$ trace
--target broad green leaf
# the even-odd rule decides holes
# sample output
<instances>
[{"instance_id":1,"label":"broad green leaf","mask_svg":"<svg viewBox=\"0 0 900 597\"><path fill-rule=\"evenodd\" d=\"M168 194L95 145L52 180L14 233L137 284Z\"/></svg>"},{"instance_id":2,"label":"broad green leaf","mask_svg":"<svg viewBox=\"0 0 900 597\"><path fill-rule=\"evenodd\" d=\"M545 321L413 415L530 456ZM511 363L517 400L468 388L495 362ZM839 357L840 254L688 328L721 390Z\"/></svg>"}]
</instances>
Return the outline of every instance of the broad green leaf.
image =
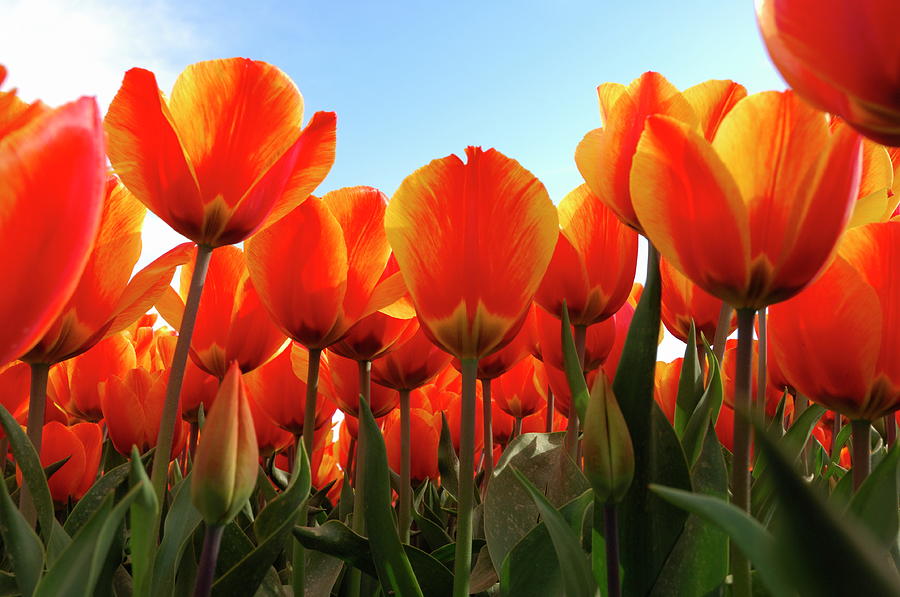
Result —
<instances>
[{"instance_id":1,"label":"broad green leaf","mask_svg":"<svg viewBox=\"0 0 900 597\"><path fill-rule=\"evenodd\" d=\"M129 461L109 471L94 483L83 497L78 501L65 521L64 528L70 536L74 536L96 511L104 501L107 496L118 488L124 480L128 478L131 465Z\"/></svg>"},{"instance_id":2,"label":"broad green leaf","mask_svg":"<svg viewBox=\"0 0 900 597\"><path fill-rule=\"evenodd\" d=\"M438 463L442 486L455 500L458 495L459 487L459 464L457 455L453 446L448 424L445 413L442 410L441 415L442 423L439 444L438 459ZM345 481L345 488L348 484Z\"/></svg>"},{"instance_id":3,"label":"broad green leaf","mask_svg":"<svg viewBox=\"0 0 900 597\"><path fill-rule=\"evenodd\" d=\"M586 414L589 397L589 392L580 361L578 357L567 307L564 299L562 309L561 332L565 372L573 403L580 421L584 421Z\"/></svg>"},{"instance_id":4,"label":"broad green leaf","mask_svg":"<svg viewBox=\"0 0 900 597\"><path fill-rule=\"evenodd\" d=\"M695 514L691 514L685 524L684 530L666 562L653 588L651 595L658 596L677 595L685 597L701 597L711 594L724 583L728 570L728 535L714 523ZM691 469L692 484L694 493L710 496L724 500L728 500L728 476L722 451L711 422L707 421L708 429L698 460Z\"/></svg>"},{"instance_id":5,"label":"broad green leaf","mask_svg":"<svg viewBox=\"0 0 900 597\"><path fill-rule=\"evenodd\" d=\"M702 450L708 429L715 424L723 399L724 391L719 364L708 345L704 348L708 352L710 371L710 381L690 417L684 429L681 439L688 464L692 467L696 464Z\"/></svg>"},{"instance_id":6,"label":"broad green leaf","mask_svg":"<svg viewBox=\"0 0 900 597\"><path fill-rule=\"evenodd\" d=\"M683 529L688 514L648 490L651 483L690 490L690 474L683 450L675 432L653 398L656 358L660 321L660 285L657 254L651 249L646 284L629 329L618 367L613 388L632 438L635 456L635 476L629 492L617 507L620 527L620 560L623 570L623 595L645 595L649 592Z\"/></svg>"},{"instance_id":7,"label":"broad green leaf","mask_svg":"<svg viewBox=\"0 0 900 597\"><path fill-rule=\"evenodd\" d=\"M152 570L157 544L158 530L157 526L158 504L157 498L141 461L137 446L132 446L131 465L131 485L143 487L144 491L135 499L130 508L130 528L131 562L134 597L149 597L152 593Z\"/></svg>"},{"instance_id":8,"label":"broad green leaf","mask_svg":"<svg viewBox=\"0 0 900 597\"><path fill-rule=\"evenodd\" d=\"M811 403L797 419L779 442L792 463L796 460L807 442L814 428L826 411L821 405ZM767 463L760 453L757 457L753 472L754 479L760 478L766 470Z\"/></svg>"},{"instance_id":9,"label":"broad green leaf","mask_svg":"<svg viewBox=\"0 0 900 597\"><path fill-rule=\"evenodd\" d=\"M101 507L82 528L56 562L38 584L34 594L38 597L80 597L93 594L109 550L132 503L148 489L142 481L132 488L116 505L112 507L112 496L107 496L107 505Z\"/></svg>"},{"instance_id":10,"label":"broad green leaf","mask_svg":"<svg viewBox=\"0 0 900 597\"><path fill-rule=\"evenodd\" d=\"M173 499L165 517L163 537L157 551L153 568L152 595L164 595L173 594L177 570L183 554L203 518L192 504L190 494L190 474L172 489Z\"/></svg>"},{"instance_id":11,"label":"broad green leaf","mask_svg":"<svg viewBox=\"0 0 900 597\"><path fill-rule=\"evenodd\" d=\"M302 444L298 444L296 457L300 465L295 472L287 489L267 505L259 514L253 524L254 532L258 541L257 545L239 561L217 578L213 585L213 595L229 596L234 595L253 595L264 581L272 565L287 543L301 507L309 494L311 481L309 461Z\"/></svg>"},{"instance_id":12,"label":"broad green leaf","mask_svg":"<svg viewBox=\"0 0 900 597\"><path fill-rule=\"evenodd\" d=\"M884 548L888 548L897 543L900 526L898 519L898 482L900 478L900 449L896 445L866 479L851 499L849 511L876 536L880 539Z\"/></svg>"},{"instance_id":13,"label":"broad green leaf","mask_svg":"<svg viewBox=\"0 0 900 597\"><path fill-rule=\"evenodd\" d=\"M581 540L562 515L528 479L513 466L511 471L533 499L541 514L541 518L546 526L556 552L558 564L562 573L566 597L595 597L598 593L589 561L587 556L581 547Z\"/></svg>"},{"instance_id":14,"label":"broad green leaf","mask_svg":"<svg viewBox=\"0 0 900 597\"><path fill-rule=\"evenodd\" d=\"M484 529L488 547L493 562L503 562L509 552L538 523L539 510L513 473L510 466L514 466L547 495L554 506L561 506L590 489L589 483L579 468L567 453L564 446L564 432L549 433L526 433L515 438L505 450L496 468L484 502Z\"/></svg>"},{"instance_id":15,"label":"broad green leaf","mask_svg":"<svg viewBox=\"0 0 900 597\"><path fill-rule=\"evenodd\" d=\"M366 498L362 504L365 523L378 576L385 591L393 591L399 595L409 596L422 595L422 590L418 583L399 537L393 515L390 476L385 443L379 427L373 416L366 400L360 398L360 434L365 434L365 440L362 444L365 450L365 466L362 471Z\"/></svg>"},{"instance_id":16,"label":"broad green leaf","mask_svg":"<svg viewBox=\"0 0 900 597\"><path fill-rule=\"evenodd\" d=\"M0 404L0 424L5 432L17 464L22 471L23 481L28 487L34 504L40 526L40 534L45 544L49 545L55 518L55 512L45 473L33 445L19 424L4 406Z\"/></svg>"},{"instance_id":17,"label":"broad green leaf","mask_svg":"<svg viewBox=\"0 0 900 597\"><path fill-rule=\"evenodd\" d=\"M543 521L536 526L511 549L500 567L500 578L502 594L519 597L545 597L551 595L560 595L564 592L562 573L558 563L556 552L545 523ZM593 492L589 490L578 497L564 505L559 511L573 531L580 527L589 505L593 499Z\"/></svg>"},{"instance_id":18,"label":"broad green leaf","mask_svg":"<svg viewBox=\"0 0 900 597\"><path fill-rule=\"evenodd\" d=\"M704 392L702 374L696 346L696 328L692 319L686 346L679 380L674 419L674 427L677 435L681 438L689 420Z\"/></svg>"},{"instance_id":19,"label":"broad green leaf","mask_svg":"<svg viewBox=\"0 0 900 597\"><path fill-rule=\"evenodd\" d=\"M21 593L17 584L17 580L15 575L4 571L0 571L0 597L11 597L20 595Z\"/></svg>"},{"instance_id":20,"label":"broad green leaf","mask_svg":"<svg viewBox=\"0 0 900 597\"><path fill-rule=\"evenodd\" d=\"M776 530L776 554L790 570L791 576L801 594L865 595L871 597L900 595L900 577L894 567L887 564L887 555L867 529L840 514L813 493L793 469L790 458L761 430L757 429L756 442L766 457L778 506Z\"/></svg>"},{"instance_id":21,"label":"broad green leaf","mask_svg":"<svg viewBox=\"0 0 900 597\"><path fill-rule=\"evenodd\" d=\"M776 547L774 538L760 523L735 506L718 498L660 486L652 486L652 490L670 502L717 525L725 531L742 552L753 564L760 579L774 595L793 595L794 591L788 581L775 554Z\"/></svg>"},{"instance_id":22,"label":"broad green leaf","mask_svg":"<svg viewBox=\"0 0 900 597\"><path fill-rule=\"evenodd\" d=\"M336 557L317 551L305 550L306 558L305 575L305 597L330 597L334 586L340 574L344 562Z\"/></svg>"},{"instance_id":23,"label":"broad green leaf","mask_svg":"<svg viewBox=\"0 0 900 597\"><path fill-rule=\"evenodd\" d=\"M0 536L2 536L5 554L9 558L14 574L15 583L22 595L29 596L34 592L44 568L44 548L39 538L12 500L4 483L0 493Z\"/></svg>"}]
</instances>

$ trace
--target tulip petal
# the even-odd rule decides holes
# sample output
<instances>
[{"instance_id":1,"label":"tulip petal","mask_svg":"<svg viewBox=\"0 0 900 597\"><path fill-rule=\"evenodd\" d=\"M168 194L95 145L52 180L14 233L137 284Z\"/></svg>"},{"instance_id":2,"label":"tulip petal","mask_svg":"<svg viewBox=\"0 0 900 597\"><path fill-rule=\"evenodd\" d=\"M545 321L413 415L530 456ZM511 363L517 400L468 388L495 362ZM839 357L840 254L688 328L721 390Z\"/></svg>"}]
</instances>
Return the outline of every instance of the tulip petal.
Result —
<instances>
[{"instance_id":1,"label":"tulip petal","mask_svg":"<svg viewBox=\"0 0 900 597\"><path fill-rule=\"evenodd\" d=\"M644 225L648 237L663 257L705 290L728 301L740 302L740 291L746 288L749 281L749 237L746 211L733 178L707 141L688 125L666 116L651 116L648 120L635 157L631 180L635 209Z\"/></svg>"},{"instance_id":2,"label":"tulip petal","mask_svg":"<svg viewBox=\"0 0 900 597\"><path fill-rule=\"evenodd\" d=\"M710 80L686 89L683 93L684 97L694 110L699 120L701 131L707 140L712 141L725 115L742 99L748 95L744 86L729 80Z\"/></svg>"}]
</instances>

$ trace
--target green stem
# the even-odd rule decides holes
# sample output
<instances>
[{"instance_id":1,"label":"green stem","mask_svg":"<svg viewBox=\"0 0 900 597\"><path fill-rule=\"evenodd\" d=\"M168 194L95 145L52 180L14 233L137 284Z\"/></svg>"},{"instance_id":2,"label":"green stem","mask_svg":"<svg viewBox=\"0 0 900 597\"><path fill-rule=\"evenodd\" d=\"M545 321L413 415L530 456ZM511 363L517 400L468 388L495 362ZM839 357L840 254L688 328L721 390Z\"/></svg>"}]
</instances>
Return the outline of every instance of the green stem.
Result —
<instances>
[{"instance_id":1,"label":"green stem","mask_svg":"<svg viewBox=\"0 0 900 597\"><path fill-rule=\"evenodd\" d=\"M837 439L842 427L842 421L840 413L832 410L833 416L832 435L831 456L834 461L839 461L839 449L837 445Z\"/></svg>"},{"instance_id":2,"label":"green stem","mask_svg":"<svg viewBox=\"0 0 900 597\"><path fill-rule=\"evenodd\" d=\"M462 378L460 451L459 458L459 495L457 529L454 568L453 597L468 597L472 547L472 516L474 493L474 449L476 381L478 358L461 359Z\"/></svg>"},{"instance_id":3,"label":"green stem","mask_svg":"<svg viewBox=\"0 0 900 597\"><path fill-rule=\"evenodd\" d=\"M756 415L759 421L766 421L766 401L767 379L767 319L766 308L758 310L758 336L757 351L758 355L757 359L758 363L757 380L757 395L755 398L757 410ZM783 428L783 420L779 424L779 429Z\"/></svg>"},{"instance_id":4,"label":"green stem","mask_svg":"<svg viewBox=\"0 0 900 597\"><path fill-rule=\"evenodd\" d=\"M869 421L863 420L854 420L851 422L852 430L852 469L854 490L858 490L871 471L870 430L871 425Z\"/></svg>"},{"instance_id":5,"label":"green stem","mask_svg":"<svg viewBox=\"0 0 900 597\"><path fill-rule=\"evenodd\" d=\"M165 400L160 421L152 470L151 479L159 503L164 505L164 499L179 401L191 342L203 288L213 248L208 246L198 245L193 274L191 280L167 383Z\"/></svg>"},{"instance_id":6,"label":"green stem","mask_svg":"<svg viewBox=\"0 0 900 597\"><path fill-rule=\"evenodd\" d=\"M750 449L752 438L751 423L751 400L752 348L755 311L751 309L738 309L738 340L735 387L734 449L732 471L732 502L739 508L746 512L750 512ZM751 593L750 562L733 542L731 548L731 569L733 580L733 596L738 597L749 597Z\"/></svg>"},{"instance_id":7,"label":"green stem","mask_svg":"<svg viewBox=\"0 0 900 597\"><path fill-rule=\"evenodd\" d=\"M360 422L358 426L358 434L356 450L356 462L353 513L352 518L352 530L360 535L365 536L366 532L365 521L363 510L365 499L364 473L366 465L367 435L366 426ZM359 387L361 396L368 402L370 401L371 361L358 361ZM361 575L359 569L354 567L350 572L348 596L355 597L360 594Z\"/></svg>"},{"instance_id":8,"label":"green stem","mask_svg":"<svg viewBox=\"0 0 900 597\"><path fill-rule=\"evenodd\" d=\"M604 505L604 525L605 529L604 536L606 543L607 585L607 597L620 597L621 593L621 589L619 573L619 554L618 527L616 507L615 503L608 503ZM595 507L600 506L595 501Z\"/></svg>"},{"instance_id":9,"label":"green stem","mask_svg":"<svg viewBox=\"0 0 900 597\"><path fill-rule=\"evenodd\" d=\"M724 354L727 338L729 334L733 308L728 304L723 302L719 317L717 324L714 341L714 354L721 365Z\"/></svg>"},{"instance_id":10,"label":"green stem","mask_svg":"<svg viewBox=\"0 0 900 597\"><path fill-rule=\"evenodd\" d=\"M578 431L579 427L578 414L573 401L569 408L568 418L565 439L564 441L566 449L572 458L578 463L578 455L579 451L578 440ZM585 356L586 330L586 326L580 325L574 325L574 342L579 363L583 373Z\"/></svg>"},{"instance_id":11,"label":"green stem","mask_svg":"<svg viewBox=\"0 0 900 597\"><path fill-rule=\"evenodd\" d=\"M897 433L895 413L891 413L884 416L883 420L885 428L885 441L889 451L891 449L896 441Z\"/></svg>"},{"instance_id":12,"label":"green stem","mask_svg":"<svg viewBox=\"0 0 900 597\"><path fill-rule=\"evenodd\" d=\"M522 434L522 417L515 417L513 429L512 434L509 441L506 446L515 438Z\"/></svg>"},{"instance_id":13,"label":"green stem","mask_svg":"<svg viewBox=\"0 0 900 597\"><path fill-rule=\"evenodd\" d=\"M399 509L399 524L401 541L409 544L410 536L412 491L411 490L411 459L410 390L399 390L400 404L401 444L401 459Z\"/></svg>"},{"instance_id":14,"label":"green stem","mask_svg":"<svg viewBox=\"0 0 900 597\"><path fill-rule=\"evenodd\" d=\"M555 397L551 388L548 385L547 392L547 400L546 423L546 432L548 433L553 432L553 421L555 405Z\"/></svg>"},{"instance_id":15,"label":"green stem","mask_svg":"<svg viewBox=\"0 0 900 597\"><path fill-rule=\"evenodd\" d=\"M211 593L212 586L215 573L217 560L224 530L224 525L217 524L206 526L202 551L197 573L194 595L196 597L208 597Z\"/></svg>"},{"instance_id":16,"label":"green stem","mask_svg":"<svg viewBox=\"0 0 900 597\"><path fill-rule=\"evenodd\" d=\"M305 405L302 434L303 442L307 454L311 457L313 450L316 415L318 381L321 355L321 349L309 349Z\"/></svg>"},{"instance_id":17,"label":"green stem","mask_svg":"<svg viewBox=\"0 0 900 597\"><path fill-rule=\"evenodd\" d=\"M43 424L44 425L48 378L50 365L43 363L30 363L30 370L31 375L30 384L29 407L27 421L27 435L39 456L41 452ZM36 521L36 511L28 485L23 482L20 493L20 509L27 522L33 526Z\"/></svg>"},{"instance_id":18,"label":"green stem","mask_svg":"<svg viewBox=\"0 0 900 597\"><path fill-rule=\"evenodd\" d=\"M491 379L481 379L483 398L483 466L484 474L482 482L481 493L482 496L486 495L489 482L493 474L494 465L493 456L492 408L491 387Z\"/></svg>"}]
</instances>

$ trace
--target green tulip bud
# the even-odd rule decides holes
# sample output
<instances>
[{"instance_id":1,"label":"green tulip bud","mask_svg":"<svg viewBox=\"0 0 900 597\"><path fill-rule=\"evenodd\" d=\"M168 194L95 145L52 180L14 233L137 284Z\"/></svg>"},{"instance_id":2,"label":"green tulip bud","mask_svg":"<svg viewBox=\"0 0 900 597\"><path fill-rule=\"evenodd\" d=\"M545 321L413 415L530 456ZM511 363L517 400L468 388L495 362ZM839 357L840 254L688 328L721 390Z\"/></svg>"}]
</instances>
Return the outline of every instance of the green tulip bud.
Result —
<instances>
[{"instance_id":1,"label":"green tulip bud","mask_svg":"<svg viewBox=\"0 0 900 597\"><path fill-rule=\"evenodd\" d=\"M583 438L584 470L592 485L597 500L606 503L617 503L622 499L630 487L634 474L634 453L630 434L607 377L601 369L592 389L586 413Z\"/></svg>"}]
</instances>

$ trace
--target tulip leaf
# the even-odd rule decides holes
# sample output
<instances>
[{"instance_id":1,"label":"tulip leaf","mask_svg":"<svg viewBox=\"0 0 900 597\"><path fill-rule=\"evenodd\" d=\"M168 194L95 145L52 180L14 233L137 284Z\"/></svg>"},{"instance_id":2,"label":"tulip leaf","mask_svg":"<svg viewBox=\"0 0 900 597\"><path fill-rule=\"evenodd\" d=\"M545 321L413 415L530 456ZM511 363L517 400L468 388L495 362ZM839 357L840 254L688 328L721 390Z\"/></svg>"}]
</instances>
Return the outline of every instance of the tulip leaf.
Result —
<instances>
[{"instance_id":1,"label":"tulip leaf","mask_svg":"<svg viewBox=\"0 0 900 597\"><path fill-rule=\"evenodd\" d=\"M335 584L343 567L343 562L340 558L317 551L305 550L306 558L305 573L305 597L330 597Z\"/></svg>"},{"instance_id":2,"label":"tulip leaf","mask_svg":"<svg viewBox=\"0 0 900 597\"><path fill-rule=\"evenodd\" d=\"M629 492L617 507L620 527L623 531L620 537L620 560L623 570L623 595L644 595L649 592L683 529L688 514L648 490L651 483L687 490L691 488L690 474L683 450L673 428L654 401L655 370L660 321L660 285L657 253L651 247L646 285L630 325L616 374L613 389L631 435L635 458L635 475Z\"/></svg>"},{"instance_id":3,"label":"tulip leaf","mask_svg":"<svg viewBox=\"0 0 900 597\"><path fill-rule=\"evenodd\" d=\"M34 504L40 526L40 534L45 545L50 545L55 519L55 512L45 473L33 445L19 424L4 406L0 404L0 424L5 432L16 461L22 472L23 480L27 486Z\"/></svg>"},{"instance_id":4,"label":"tulip leaf","mask_svg":"<svg viewBox=\"0 0 900 597\"><path fill-rule=\"evenodd\" d=\"M579 420L585 420L589 398L589 392L580 360L577 353L565 299L562 306L561 334L566 378L569 386L572 398Z\"/></svg>"},{"instance_id":5,"label":"tulip leaf","mask_svg":"<svg viewBox=\"0 0 900 597\"><path fill-rule=\"evenodd\" d=\"M674 426L677 436L682 437L689 420L695 411L696 407L704 393L702 373L698 356L696 337L696 327L692 319L683 358L677 393L674 420Z\"/></svg>"},{"instance_id":6,"label":"tulip leaf","mask_svg":"<svg viewBox=\"0 0 900 597\"><path fill-rule=\"evenodd\" d=\"M213 585L212 591L213 595L253 595L264 581L273 563L284 548L302 506L309 494L311 486L311 477L309 461L302 444L298 444L296 457L300 465L295 472L287 489L268 504L259 514L253 524L254 532L258 541L255 547L217 578Z\"/></svg>"},{"instance_id":7,"label":"tulip leaf","mask_svg":"<svg viewBox=\"0 0 900 597\"><path fill-rule=\"evenodd\" d=\"M898 483L900 476L900 449L895 445L865 480L850 500L849 511L877 537L885 549L889 548L897 542L900 523L898 515Z\"/></svg>"},{"instance_id":8,"label":"tulip leaf","mask_svg":"<svg viewBox=\"0 0 900 597\"><path fill-rule=\"evenodd\" d=\"M595 597L598 593L589 560L581 546L580 538L569 525L564 517L534 485L528 478L512 466L511 471L533 499L540 513L556 552L558 565L562 574L566 597Z\"/></svg>"},{"instance_id":9,"label":"tulip leaf","mask_svg":"<svg viewBox=\"0 0 900 597\"><path fill-rule=\"evenodd\" d=\"M900 577L894 567L885 565L887 556L866 528L840 514L811 490L792 467L793 454L788 455L762 430L757 428L756 443L766 458L778 507L778 515L775 525L776 549L774 553L790 570L792 580L801 594L864 595L874 597L900 594Z\"/></svg>"},{"instance_id":10,"label":"tulip leaf","mask_svg":"<svg viewBox=\"0 0 900 597\"><path fill-rule=\"evenodd\" d=\"M129 461L110 470L97 480L75 505L65 522L64 529L70 536L74 536L91 517L103 503L106 497L120 486L124 480L128 478L131 466Z\"/></svg>"},{"instance_id":11,"label":"tulip leaf","mask_svg":"<svg viewBox=\"0 0 900 597\"><path fill-rule=\"evenodd\" d=\"M712 594L725 580L728 570L728 536L718 525L703 517L693 513L687 519L683 531L667 560L653 588L652 596L678 595L689 597L701 597ZM692 489L695 494L710 496L724 500L728 500L728 476L721 446L717 438L711 421L707 421L708 429L698 458L691 470Z\"/></svg>"},{"instance_id":12,"label":"tulip leaf","mask_svg":"<svg viewBox=\"0 0 900 597\"><path fill-rule=\"evenodd\" d=\"M190 474L185 479L177 484L172 491L173 497L165 518L162 540L159 545L156 555L153 568L152 595L165 595L172 594L179 562L194 533L202 521L202 517L191 502L190 487Z\"/></svg>"},{"instance_id":13,"label":"tulip leaf","mask_svg":"<svg viewBox=\"0 0 900 597\"><path fill-rule=\"evenodd\" d=\"M559 507L591 488L587 479L565 450L564 443L564 432L548 433L524 433L510 442L497 465L484 502L484 529L491 560L496 563L502 563L508 554L537 524L539 513L537 506L511 470L512 465L525 475L532 483L545 492L554 506Z\"/></svg>"},{"instance_id":14,"label":"tulip leaf","mask_svg":"<svg viewBox=\"0 0 900 597\"><path fill-rule=\"evenodd\" d=\"M393 516L391 484L385 442L367 401L360 398L360 435L364 434L365 466L362 470L362 481L366 498L362 504L363 514L377 572L385 592L391 591L399 595L409 596L422 595L422 591L413 572L411 565L402 545Z\"/></svg>"},{"instance_id":15,"label":"tulip leaf","mask_svg":"<svg viewBox=\"0 0 900 597\"><path fill-rule=\"evenodd\" d=\"M564 591L562 574L554 546L549 534L546 523L542 521L528 532L508 553L500 568L500 579L502 594L520 597L543 597L549 595L561 595ZM573 531L579 528L587 510L593 499L593 492L588 490L558 510Z\"/></svg>"},{"instance_id":16,"label":"tulip leaf","mask_svg":"<svg viewBox=\"0 0 900 597\"><path fill-rule=\"evenodd\" d=\"M438 463L442 487L456 500L459 490L459 464L457 455L453 445L448 423L444 412L442 410L441 415L442 423L439 444L438 459Z\"/></svg>"},{"instance_id":17,"label":"tulip leaf","mask_svg":"<svg viewBox=\"0 0 900 597\"><path fill-rule=\"evenodd\" d=\"M145 489L132 503L130 511L130 527L131 563L134 597L150 597L152 585L152 570L157 544L158 531L157 527L158 501L149 478L143 466L137 447L133 445L130 465L131 466L131 484Z\"/></svg>"},{"instance_id":18,"label":"tulip leaf","mask_svg":"<svg viewBox=\"0 0 900 597\"><path fill-rule=\"evenodd\" d=\"M132 503L148 491L152 491L152 486L146 486L142 480L136 485L113 507L112 502L113 496L109 494L104 503L72 539L70 544L51 567L39 583L33 595L39 597L77 597L94 594L95 588L107 558L109 550L120 530L120 526Z\"/></svg>"},{"instance_id":19,"label":"tulip leaf","mask_svg":"<svg viewBox=\"0 0 900 597\"><path fill-rule=\"evenodd\" d=\"M23 596L31 596L43 572L45 556L43 546L37 535L13 502L9 494L5 482L0 493L0 533L2 537L5 553L11 563L16 585Z\"/></svg>"},{"instance_id":20,"label":"tulip leaf","mask_svg":"<svg viewBox=\"0 0 900 597\"><path fill-rule=\"evenodd\" d=\"M709 358L710 372L710 380L707 386L684 428L681 439L685 454L689 465L693 467L697 462L704 444L707 431L716 420L723 400L724 391L721 376L720 368L711 348L707 345L705 349Z\"/></svg>"}]
</instances>

